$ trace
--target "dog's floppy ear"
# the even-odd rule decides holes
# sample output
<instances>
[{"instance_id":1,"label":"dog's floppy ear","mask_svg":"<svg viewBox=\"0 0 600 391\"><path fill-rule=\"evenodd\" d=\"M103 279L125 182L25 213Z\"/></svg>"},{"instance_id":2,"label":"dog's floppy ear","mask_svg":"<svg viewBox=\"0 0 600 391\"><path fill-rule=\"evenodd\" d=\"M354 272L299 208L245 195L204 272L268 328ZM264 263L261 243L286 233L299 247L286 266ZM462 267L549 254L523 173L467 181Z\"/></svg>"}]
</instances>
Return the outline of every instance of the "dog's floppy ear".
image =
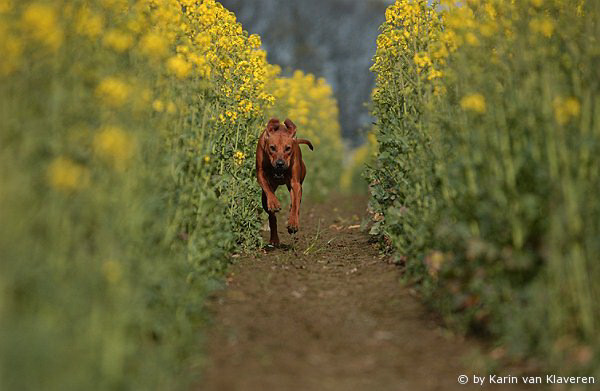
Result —
<instances>
[{"instance_id":1,"label":"dog's floppy ear","mask_svg":"<svg viewBox=\"0 0 600 391\"><path fill-rule=\"evenodd\" d=\"M266 129L267 131L267 136L268 138L269 134L274 132L277 131L280 125L280 123L279 119L275 118L271 118L267 125Z\"/></svg>"},{"instance_id":2,"label":"dog's floppy ear","mask_svg":"<svg viewBox=\"0 0 600 391\"><path fill-rule=\"evenodd\" d=\"M292 137L294 137L296 133L297 128L295 124L288 118L284 121L284 123L285 125Z\"/></svg>"},{"instance_id":3,"label":"dog's floppy ear","mask_svg":"<svg viewBox=\"0 0 600 391\"><path fill-rule=\"evenodd\" d=\"M275 118L271 118L267 125L267 129L269 132L273 132L277 130L279 128L280 124L280 123L279 119Z\"/></svg>"}]
</instances>

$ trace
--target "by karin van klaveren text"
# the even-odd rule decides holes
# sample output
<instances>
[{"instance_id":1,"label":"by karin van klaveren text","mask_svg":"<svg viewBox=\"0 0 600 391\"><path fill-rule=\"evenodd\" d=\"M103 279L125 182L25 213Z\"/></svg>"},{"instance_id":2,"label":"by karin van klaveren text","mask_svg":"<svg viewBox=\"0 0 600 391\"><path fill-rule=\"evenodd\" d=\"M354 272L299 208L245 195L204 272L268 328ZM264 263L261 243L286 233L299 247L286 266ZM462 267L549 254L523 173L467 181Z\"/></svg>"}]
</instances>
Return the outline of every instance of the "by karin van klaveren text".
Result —
<instances>
[{"instance_id":1,"label":"by karin van klaveren text","mask_svg":"<svg viewBox=\"0 0 600 391\"><path fill-rule=\"evenodd\" d=\"M490 374L491 375L483 376L474 375L470 376L466 375L459 375L458 380L459 384L467 384L469 383L482 385L491 384L596 384L596 379L592 376L560 376L555 374L551 374L542 376L516 376L510 375L506 376L502 376Z\"/></svg>"}]
</instances>

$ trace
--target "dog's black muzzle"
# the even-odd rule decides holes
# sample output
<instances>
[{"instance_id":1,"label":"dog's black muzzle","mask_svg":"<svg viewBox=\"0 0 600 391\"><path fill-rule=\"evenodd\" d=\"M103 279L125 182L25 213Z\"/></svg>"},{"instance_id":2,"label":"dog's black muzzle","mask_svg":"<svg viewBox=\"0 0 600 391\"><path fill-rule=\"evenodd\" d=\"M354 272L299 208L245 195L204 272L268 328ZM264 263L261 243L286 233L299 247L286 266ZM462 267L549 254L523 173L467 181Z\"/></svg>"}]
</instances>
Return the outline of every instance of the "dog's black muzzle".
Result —
<instances>
[{"instance_id":1,"label":"dog's black muzzle","mask_svg":"<svg viewBox=\"0 0 600 391\"><path fill-rule=\"evenodd\" d=\"M275 162L274 167L274 174L273 174L276 179L283 179L285 175L287 168L284 160L280 159Z\"/></svg>"}]
</instances>

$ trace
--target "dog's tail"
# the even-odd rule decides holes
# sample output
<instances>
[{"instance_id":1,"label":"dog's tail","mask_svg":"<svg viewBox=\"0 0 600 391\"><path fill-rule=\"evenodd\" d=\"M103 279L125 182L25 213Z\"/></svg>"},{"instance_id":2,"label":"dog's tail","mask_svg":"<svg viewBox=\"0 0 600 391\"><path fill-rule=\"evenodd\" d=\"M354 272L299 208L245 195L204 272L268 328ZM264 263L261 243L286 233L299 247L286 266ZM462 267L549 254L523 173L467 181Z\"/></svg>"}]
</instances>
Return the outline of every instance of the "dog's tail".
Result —
<instances>
[{"instance_id":1,"label":"dog's tail","mask_svg":"<svg viewBox=\"0 0 600 391\"><path fill-rule=\"evenodd\" d=\"M304 144L308 145L311 151L315 149L314 148L312 144L309 140L303 139L297 139L298 144Z\"/></svg>"}]
</instances>

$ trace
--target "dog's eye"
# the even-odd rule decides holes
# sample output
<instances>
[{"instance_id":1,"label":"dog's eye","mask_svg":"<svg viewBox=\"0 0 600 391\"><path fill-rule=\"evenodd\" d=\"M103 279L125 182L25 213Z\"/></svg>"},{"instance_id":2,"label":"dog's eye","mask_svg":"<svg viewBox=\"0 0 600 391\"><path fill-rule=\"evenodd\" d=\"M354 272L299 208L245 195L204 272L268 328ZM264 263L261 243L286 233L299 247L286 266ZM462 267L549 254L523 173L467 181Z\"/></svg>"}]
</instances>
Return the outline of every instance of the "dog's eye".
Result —
<instances>
[{"instance_id":1,"label":"dog's eye","mask_svg":"<svg viewBox=\"0 0 600 391\"><path fill-rule=\"evenodd\" d=\"M271 144L270 149L272 152L276 152L276 147L272 145Z\"/></svg>"},{"instance_id":2,"label":"dog's eye","mask_svg":"<svg viewBox=\"0 0 600 391\"><path fill-rule=\"evenodd\" d=\"M288 152L291 150L291 146L287 145L289 146L286 146L285 151Z\"/></svg>"}]
</instances>

